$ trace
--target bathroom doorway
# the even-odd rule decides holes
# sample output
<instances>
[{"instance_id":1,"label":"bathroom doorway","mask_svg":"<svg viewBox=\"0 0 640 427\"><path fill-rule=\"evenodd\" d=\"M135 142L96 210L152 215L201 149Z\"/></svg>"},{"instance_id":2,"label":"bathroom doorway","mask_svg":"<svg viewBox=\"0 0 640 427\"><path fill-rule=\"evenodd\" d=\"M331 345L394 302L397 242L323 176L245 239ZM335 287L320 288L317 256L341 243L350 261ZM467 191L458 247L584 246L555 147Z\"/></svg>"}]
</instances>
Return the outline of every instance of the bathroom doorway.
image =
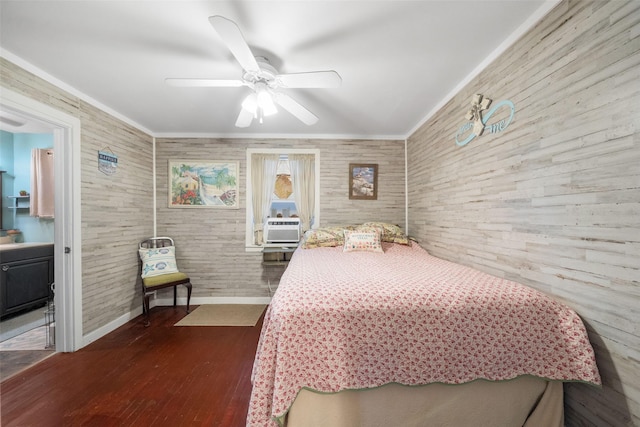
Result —
<instances>
[{"instance_id":1,"label":"bathroom doorway","mask_svg":"<svg viewBox=\"0 0 640 427\"><path fill-rule=\"evenodd\" d=\"M0 99L0 113L33 125L45 127L53 134L55 196L54 247L54 274L55 292L54 296L55 314L55 351L71 352L82 347L81 263L80 214L80 121L76 118L26 97L3 88Z\"/></svg>"},{"instance_id":2,"label":"bathroom doorway","mask_svg":"<svg viewBox=\"0 0 640 427\"><path fill-rule=\"evenodd\" d=\"M2 299L0 305L0 381L42 360L55 352L55 307L53 299L54 285L54 212L53 161L54 139L53 128L5 111L0 111L0 163L2 207L0 241Z\"/></svg>"}]
</instances>

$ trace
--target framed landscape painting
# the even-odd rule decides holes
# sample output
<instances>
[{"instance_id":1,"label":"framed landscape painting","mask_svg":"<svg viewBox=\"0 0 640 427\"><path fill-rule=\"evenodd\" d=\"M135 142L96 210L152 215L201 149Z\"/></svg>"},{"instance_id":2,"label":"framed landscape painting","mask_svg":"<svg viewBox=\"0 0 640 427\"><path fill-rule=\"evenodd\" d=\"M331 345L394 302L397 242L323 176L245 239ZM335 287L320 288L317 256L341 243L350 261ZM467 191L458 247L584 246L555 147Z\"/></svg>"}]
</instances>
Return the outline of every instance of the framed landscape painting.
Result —
<instances>
[{"instance_id":1,"label":"framed landscape painting","mask_svg":"<svg viewBox=\"0 0 640 427\"><path fill-rule=\"evenodd\" d=\"M168 189L169 193L168 204L169 208L226 208L235 209L239 208L238 199L239 162L227 161L185 160L169 160L168 171Z\"/></svg>"},{"instance_id":2,"label":"framed landscape painting","mask_svg":"<svg viewBox=\"0 0 640 427\"><path fill-rule=\"evenodd\" d=\"M377 200L377 182L378 164L349 164L349 198L352 199L373 200Z\"/></svg>"}]
</instances>

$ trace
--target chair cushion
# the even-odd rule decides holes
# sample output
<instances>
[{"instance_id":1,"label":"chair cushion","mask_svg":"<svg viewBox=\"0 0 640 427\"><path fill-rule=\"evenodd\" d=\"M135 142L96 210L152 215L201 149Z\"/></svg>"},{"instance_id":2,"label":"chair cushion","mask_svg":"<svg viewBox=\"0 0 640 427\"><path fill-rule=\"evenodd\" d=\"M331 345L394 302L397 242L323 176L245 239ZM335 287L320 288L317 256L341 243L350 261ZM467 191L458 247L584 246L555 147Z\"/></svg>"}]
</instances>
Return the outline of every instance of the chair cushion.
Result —
<instances>
[{"instance_id":1,"label":"chair cushion","mask_svg":"<svg viewBox=\"0 0 640 427\"><path fill-rule=\"evenodd\" d=\"M178 272L178 270L175 258L175 246L168 246L166 247L144 249L146 248L139 248L139 253L142 263L141 278L145 278L172 273Z\"/></svg>"},{"instance_id":2,"label":"chair cushion","mask_svg":"<svg viewBox=\"0 0 640 427\"><path fill-rule=\"evenodd\" d=\"M187 274L180 272L173 273L165 274L143 278L143 283L145 287L153 287L177 281L190 279Z\"/></svg>"}]
</instances>

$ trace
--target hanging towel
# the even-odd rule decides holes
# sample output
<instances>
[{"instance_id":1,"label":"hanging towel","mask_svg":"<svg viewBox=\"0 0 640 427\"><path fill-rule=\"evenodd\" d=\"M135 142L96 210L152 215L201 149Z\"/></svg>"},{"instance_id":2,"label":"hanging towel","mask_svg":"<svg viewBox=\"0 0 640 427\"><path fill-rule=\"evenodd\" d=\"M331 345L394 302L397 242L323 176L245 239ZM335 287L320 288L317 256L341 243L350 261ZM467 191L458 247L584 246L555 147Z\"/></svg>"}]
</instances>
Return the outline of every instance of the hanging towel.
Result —
<instances>
[{"instance_id":1,"label":"hanging towel","mask_svg":"<svg viewBox=\"0 0 640 427\"><path fill-rule=\"evenodd\" d=\"M30 215L34 217L45 218L54 218L54 158L52 149L32 149L31 182L30 209Z\"/></svg>"}]
</instances>

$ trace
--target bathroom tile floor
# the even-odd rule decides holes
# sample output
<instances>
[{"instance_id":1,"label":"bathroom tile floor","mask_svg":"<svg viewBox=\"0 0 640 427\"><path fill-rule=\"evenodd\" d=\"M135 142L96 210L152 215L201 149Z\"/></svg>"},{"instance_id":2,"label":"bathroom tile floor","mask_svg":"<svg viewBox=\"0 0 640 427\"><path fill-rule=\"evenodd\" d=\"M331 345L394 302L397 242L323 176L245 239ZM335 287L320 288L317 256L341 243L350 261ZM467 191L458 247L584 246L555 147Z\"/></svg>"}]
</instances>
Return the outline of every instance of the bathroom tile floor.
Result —
<instances>
[{"instance_id":1,"label":"bathroom tile floor","mask_svg":"<svg viewBox=\"0 0 640 427\"><path fill-rule=\"evenodd\" d=\"M32 350L43 350L47 348L46 326L40 326L14 337L0 343L0 351Z\"/></svg>"},{"instance_id":2,"label":"bathroom tile floor","mask_svg":"<svg viewBox=\"0 0 640 427\"><path fill-rule=\"evenodd\" d=\"M46 328L43 324L43 309L37 309L32 312L3 321L0 325L2 342L0 342L0 382L37 363L55 353L54 347L47 347L47 339Z\"/></svg>"}]
</instances>

